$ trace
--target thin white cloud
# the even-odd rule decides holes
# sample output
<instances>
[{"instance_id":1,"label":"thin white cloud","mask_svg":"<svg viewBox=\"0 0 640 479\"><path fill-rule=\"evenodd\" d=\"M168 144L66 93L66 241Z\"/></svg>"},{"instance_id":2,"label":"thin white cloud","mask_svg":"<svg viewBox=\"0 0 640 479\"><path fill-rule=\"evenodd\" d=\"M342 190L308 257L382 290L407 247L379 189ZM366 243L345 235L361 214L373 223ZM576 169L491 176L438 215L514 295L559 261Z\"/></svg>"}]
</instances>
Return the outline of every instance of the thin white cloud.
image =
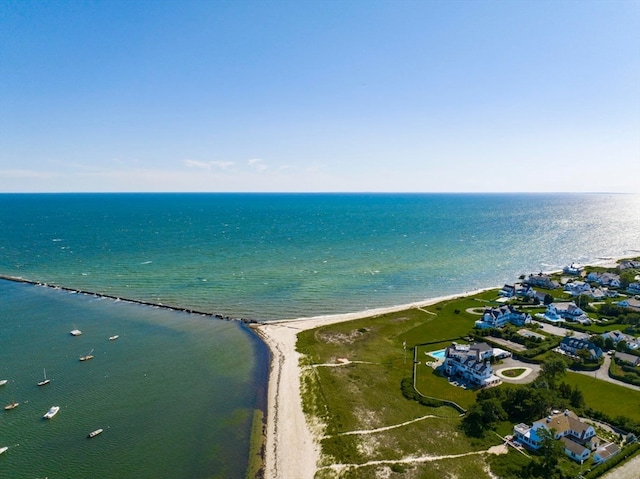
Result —
<instances>
[{"instance_id":1,"label":"thin white cloud","mask_svg":"<svg viewBox=\"0 0 640 479\"><path fill-rule=\"evenodd\" d=\"M185 166L189 168L197 168L210 170L211 169L211 165L210 163L194 160L192 160L188 159L184 161Z\"/></svg>"},{"instance_id":2,"label":"thin white cloud","mask_svg":"<svg viewBox=\"0 0 640 479\"><path fill-rule=\"evenodd\" d=\"M248 165L253 168L257 171L263 171L267 169L268 168L267 166L262 159L256 158L248 160Z\"/></svg>"},{"instance_id":3,"label":"thin white cloud","mask_svg":"<svg viewBox=\"0 0 640 479\"><path fill-rule=\"evenodd\" d=\"M223 170L227 170L234 166L236 162L230 161L214 161L210 162L211 165Z\"/></svg>"}]
</instances>

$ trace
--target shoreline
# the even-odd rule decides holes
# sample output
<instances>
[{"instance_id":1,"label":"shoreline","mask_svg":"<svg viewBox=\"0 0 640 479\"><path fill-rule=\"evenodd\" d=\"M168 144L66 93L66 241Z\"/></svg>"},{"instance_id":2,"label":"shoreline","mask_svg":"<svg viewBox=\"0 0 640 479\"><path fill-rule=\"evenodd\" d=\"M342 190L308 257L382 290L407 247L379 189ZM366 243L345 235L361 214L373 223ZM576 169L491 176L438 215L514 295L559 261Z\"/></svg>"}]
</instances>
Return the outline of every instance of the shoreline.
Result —
<instances>
[{"instance_id":1,"label":"shoreline","mask_svg":"<svg viewBox=\"0 0 640 479\"><path fill-rule=\"evenodd\" d=\"M264 479L294 478L301 479L313 479L320 457L319 433L313 430L307 422L303 411L300 381L301 371L299 364L300 355L296 349L297 336L299 332L323 326L355 320L376 317L380 315L429 306L446 301L473 295L497 288L491 287L458 294L448 295L413 303L350 313L318 316L294 319L269 321L251 325L250 329L254 331L267 346L271 353L267 398L266 431L264 465Z\"/></svg>"},{"instance_id":2,"label":"shoreline","mask_svg":"<svg viewBox=\"0 0 640 479\"><path fill-rule=\"evenodd\" d=\"M296 349L297 336L300 332L328 325L360 319L372 318L380 315L429 306L445 301L466 297L501 287L494 286L457 294L447 295L412 303L341 314L336 314L268 321L250 325L250 329L255 332L267 346L271 354L268 383L264 464L264 479L290 478L305 479L313 479L320 459L319 432L311 429L322 425L308 425L302 408L300 355ZM627 258L622 257L600 258L583 266L615 267L618 261ZM562 273L562 269L544 273L549 274Z\"/></svg>"}]
</instances>

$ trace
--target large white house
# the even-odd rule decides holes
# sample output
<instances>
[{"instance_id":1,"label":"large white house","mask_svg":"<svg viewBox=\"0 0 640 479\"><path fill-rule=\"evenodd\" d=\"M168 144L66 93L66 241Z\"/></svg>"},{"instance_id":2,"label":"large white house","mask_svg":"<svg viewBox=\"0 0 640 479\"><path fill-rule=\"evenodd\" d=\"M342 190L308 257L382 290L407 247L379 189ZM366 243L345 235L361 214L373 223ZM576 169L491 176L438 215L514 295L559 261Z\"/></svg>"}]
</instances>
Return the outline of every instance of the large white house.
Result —
<instances>
[{"instance_id":1,"label":"large white house","mask_svg":"<svg viewBox=\"0 0 640 479\"><path fill-rule=\"evenodd\" d=\"M602 286L607 286L615 288L619 288L621 286L620 277L619 275L612 273L605 272L605 273L596 272L592 272L587 275L586 279L591 282L595 282Z\"/></svg>"},{"instance_id":2,"label":"large white house","mask_svg":"<svg viewBox=\"0 0 640 479\"><path fill-rule=\"evenodd\" d=\"M541 428L554 433L554 438L563 442L565 454L578 462L583 461L589 457L591 451L597 448L599 441L593 427L581 421L576 414L566 409L564 412L552 414L533 423L531 427L523 423L514 426L514 439L530 449L535 450L539 449L542 445L542 435Z\"/></svg>"},{"instance_id":3,"label":"large white house","mask_svg":"<svg viewBox=\"0 0 640 479\"><path fill-rule=\"evenodd\" d=\"M445 349L445 357L443 368L446 375L452 377L458 377L476 386L485 387L499 385L501 382L500 378L494 375L490 363L490 359L493 353L493 348L485 342L468 345L464 345L455 343Z\"/></svg>"},{"instance_id":4,"label":"large white house","mask_svg":"<svg viewBox=\"0 0 640 479\"><path fill-rule=\"evenodd\" d=\"M544 317L548 320L554 322L560 322L564 320L574 321L582 323L591 323L585 312L574 303L570 302L571 303L552 303L548 305Z\"/></svg>"},{"instance_id":5,"label":"large white house","mask_svg":"<svg viewBox=\"0 0 640 479\"><path fill-rule=\"evenodd\" d=\"M509 323L519 326L530 323L532 319L529 313L520 312L510 305L506 305L499 308L485 308L482 319L475 322L475 327L482 329L491 328L500 328Z\"/></svg>"}]
</instances>

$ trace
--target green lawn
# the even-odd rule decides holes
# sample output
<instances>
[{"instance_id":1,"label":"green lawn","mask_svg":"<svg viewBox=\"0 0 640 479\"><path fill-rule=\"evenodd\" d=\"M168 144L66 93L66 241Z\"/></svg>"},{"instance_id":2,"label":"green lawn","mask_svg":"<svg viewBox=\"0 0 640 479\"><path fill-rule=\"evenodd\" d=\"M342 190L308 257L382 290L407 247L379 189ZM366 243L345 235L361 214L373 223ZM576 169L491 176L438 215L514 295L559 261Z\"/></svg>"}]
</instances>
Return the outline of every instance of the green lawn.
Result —
<instances>
[{"instance_id":1,"label":"green lawn","mask_svg":"<svg viewBox=\"0 0 640 479\"><path fill-rule=\"evenodd\" d=\"M564 380L569 384L573 386L578 386L582 392L587 405L592 408L603 412L612 417L625 416L637 422L640 422L640 391L634 390L621 386L597 379L581 374L568 371Z\"/></svg>"},{"instance_id":2,"label":"green lawn","mask_svg":"<svg viewBox=\"0 0 640 479\"><path fill-rule=\"evenodd\" d=\"M315 417L317 422L324 425L325 438L321 440L322 453L321 466L336 464L363 464L369 461L393 461L409 456L417 457L467 453L484 450L500 441L493 433L482 439L467 438L460 430L461 419L455 409L446 406L435 408L424 406L403 396L400 387L402 379L412 377L416 349L416 387L422 394L455 402L466 409L473 404L477 393L454 386L425 363L435 360L424 353L445 348L453 341L463 341L480 315L469 313L467 309L496 305L497 289L472 297L455 299L420 309L415 309L332 325L300 333L298 337L298 349L303 355L303 403L306 413ZM448 470L460 477L489 478L486 455L469 455L452 460L442 459L411 465L394 465L394 472L388 477L389 464L355 467L342 472L340 478L401 477L440 477L438 471ZM640 393L577 373L567 373L565 381L580 388L588 406L614 417L623 415L640 422ZM336 367L312 366L324 363L336 363L337 357L366 362ZM338 478L332 470L321 468L315 479ZM500 427L500 432L509 432L513 426L506 423ZM399 425L428 415L436 416L405 425ZM360 430L371 431L365 434L350 435L345 433ZM503 384L501 388L518 386ZM392 429L375 430L397 425Z\"/></svg>"}]
</instances>

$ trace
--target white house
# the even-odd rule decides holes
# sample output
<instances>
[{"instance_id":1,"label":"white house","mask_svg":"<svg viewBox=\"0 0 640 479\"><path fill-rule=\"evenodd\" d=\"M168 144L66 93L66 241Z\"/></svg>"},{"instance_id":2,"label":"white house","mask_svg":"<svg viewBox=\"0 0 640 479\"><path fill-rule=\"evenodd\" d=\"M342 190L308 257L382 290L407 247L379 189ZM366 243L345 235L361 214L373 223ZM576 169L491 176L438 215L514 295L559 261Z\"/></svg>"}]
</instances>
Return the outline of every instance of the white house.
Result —
<instances>
[{"instance_id":1,"label":"white house","mask_svg":"<svg viewBox=\"0 0 640 479\"><path fill-rule=\"evenodd\" d=\"M606 340L607 338L611 339L616 346L620 341L625 341L628 349L638 349L640 346L637 339L631 335L625 334L618 330L614 330L600 335Z\"/></svg>"},{"instance_id":2,"label":"white house","mask_svg":"<svg viewBox=\"0 0 640 479\"><path fill-rule=\"evenodd\" d=\"M592 290L590 284L582 281L571 281L573 282L566 283L563 289L572 295L577 296L583 294L590 294Z\"/></svg>"},{"instance_id":3,"label":"white house","mask_svg":"<svg viewBox=\"0 0 640 479\"><path fill-rule=\"evenodd\" d=\"M563 320L582 322L585 320L589 319L585 312L574 303L570 303L550 303L547 307L544 317L550 321L557 322Z\"/></svg>"},{"instance_id":4,"label":"white house","mask_svg":"<svg viewBox=\"0 0 640 479\"><path fill-rule=\"evenodd\" d=\"M514 285L505 284L501 290L499 291L499 295L503 297L510 298L515 296L515 293L516 289Z\"/></svg>"},{"instance_id":5,"label":"white house","mask_svg":"<svg viewBox=\"0 0 640 479\"><path fill-rule=\"evenodd\" d=\"M617 444L613 443L609 443L605 445L598 448L593 456L593 460L594 464L599 464L605 462L609 459L614 456L620 452L620 448Z\"/></svg>"},{"instance_id":6,"label":"white house","mask_svg":"<svg viewBox=\"0 0 640 479\"><path fill-rule=\"evenodd\" d=\"M620 276L616 274L612 273L607 273L591 272L586 277L587 281L593 282L597 283L602 286L607 286L615 288L619 288L621 285L620 280Z\"/></svg>"},{"instance_id":7,"label":"white house","mask_svg":"<svg viewBox=\"0 0 640 479\"><path fill-rule=\"evenodd\" d=\"M529 313L520 312L510 305L506 305L499 308L485 308L482 319L475 322L475 327L482 329L491 328L500 328L509 323L519 326L530 323L532 319Z\"/></svg>"},{"instance_id":8,"label":"white house","mask_svg":"<svg viewBox=\"0 0 640 479\"><path fill-rule=\"evenodd\" d=\"M494 375L490 363L490 359L493 353L493 348L486 343L478 343L470 345L463 345L455 343L446 348L443 368L446 375L452 377L459 377L473 385L483 387L499 385L501 382L500 378Z\"/></svg>"},{"instance_id":9,"label":"white house","mask_svg":"<svg viewBox=\"0 0 640 479\"><path fill-rule=\"evenodd\" d=\"M514 426L514 439L530 449L536 450L540 448L542 444L542 436L541 429L545 429L554 433L554 439L563 439L566 455L580 461L589 457L590 451L596 448L598 444L598 440L595 431L593 427L581 421L576 414L571 411L566 410L562 413L557 413L546 417L537 421L530 427L522 423Z\"/></svg>"},{"instance_id":10,"label":"white house","mask_svg":"<svg viewBox=\"0 0 640 479\"><path fill-rule=\"evenodd\" d=\"M538 286L547 289L555 289L559 287L557 281L551 279L549 275L541 273L536 274L530 274L528 278L526 279L526 283L532 286Z\"/></svg>"},{"instance_id":11,"label":"white house","mask_svg":"<svg viewBox=\"0 0 640 479\"><path fill-rule=\"evenodd\" d=\"M621 307L633 310L634 311L640 311L640 300L633 298L626 298L616 303L620 307Z\"/></svg>"},{"instance_id":12,"label":"white house","mask_svg":"<svg viewBox=\"0 0 640 479\"><path fill-rule=\"evenodd\" d=\"M561 437L560 440L563 444L565 454L569 457L577 462L581 463L585 461L590 455L590 449L584 445L574 441L566 437Z\"/></svg>"},{"instance_id":13,"label":"white house","mask_svg":"<svg viewBox=\"0 0 640 479\"><path fill-rule=\"evenodd\" d=\"M627 291L632 294L640 294L640 282L633 282L628 285Z\"/></svg>"},{"instance_id":14,"label":"white house","mask_svg":"<svg viewBox=\"0 0 640 479\"><path fill-rule=\"evenodd\" d=\"M563 268L563 273L568 274L575 275L579 275L583 272L583 267L580 265L573 263L572 264Z\"/></svg>"}]
</instances>

